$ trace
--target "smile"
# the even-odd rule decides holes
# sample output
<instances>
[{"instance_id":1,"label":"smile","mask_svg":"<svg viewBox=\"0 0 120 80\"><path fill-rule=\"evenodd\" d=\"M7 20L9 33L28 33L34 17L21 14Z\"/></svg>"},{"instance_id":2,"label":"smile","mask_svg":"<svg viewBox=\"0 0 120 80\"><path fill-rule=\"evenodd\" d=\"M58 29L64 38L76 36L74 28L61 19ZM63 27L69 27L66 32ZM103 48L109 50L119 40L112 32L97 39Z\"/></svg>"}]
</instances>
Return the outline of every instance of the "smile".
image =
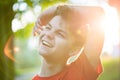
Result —
<instances>
[{"instance_id":1,"label":"smile","mask_svg":"<svg viewBox=\"0 0 120 80\"><path fill-rule=\"evenodd\" d=\"M51 48L52 47L54 46L48 42L44 40L42 40L42 44L46 46Z\"/></svg>"}]
</instances>

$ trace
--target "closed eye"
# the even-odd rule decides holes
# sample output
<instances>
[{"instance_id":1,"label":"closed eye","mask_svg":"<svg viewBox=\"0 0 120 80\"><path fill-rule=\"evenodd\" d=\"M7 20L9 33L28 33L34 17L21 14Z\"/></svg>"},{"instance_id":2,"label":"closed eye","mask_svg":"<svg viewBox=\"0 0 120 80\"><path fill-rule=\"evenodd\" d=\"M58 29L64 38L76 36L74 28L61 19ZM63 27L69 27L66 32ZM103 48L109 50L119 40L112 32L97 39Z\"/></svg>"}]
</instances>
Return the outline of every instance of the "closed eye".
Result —
<instances>
[{"instance_id":1,"label":"closed eye","mask_svg":"<svg viewBox=\"0 0 120 80\"><path fill-rule=\"evenodd\" d=\"M47 23L49 24L45 26L46 31L47 30L51 30L52 28L51 24Z\"/></svg>"},{"instance_id":2,"label":"closed eye","mask_svg":"<svg viewBox=\"0 0 120 80\"><path fill-rule=\"evenodd\" d=\"M62 33L59 32L59 33L56 34L61 37L65 37Z\"/></svg>"},{"instance_id":3,"label":"closed eye","mask_svg":"<svg viewBox=\"0 0 120 80\"><path fill-rule=\"evenodd\" d=\"M66 35L65 32L61 31L62 30L57 30L56 32L57 36L64 38L65 38Z\"/></svg>"},{"instance_id":4,"label":"closed eye","mask_svg":"<svg viewBox=\"0 0 120 80\"><path fill-rule=\"evenodd\" d=\"M45 29L50 30L51 30L51 27L47 26L46 25Z\"/></svg>"}]
</instances>

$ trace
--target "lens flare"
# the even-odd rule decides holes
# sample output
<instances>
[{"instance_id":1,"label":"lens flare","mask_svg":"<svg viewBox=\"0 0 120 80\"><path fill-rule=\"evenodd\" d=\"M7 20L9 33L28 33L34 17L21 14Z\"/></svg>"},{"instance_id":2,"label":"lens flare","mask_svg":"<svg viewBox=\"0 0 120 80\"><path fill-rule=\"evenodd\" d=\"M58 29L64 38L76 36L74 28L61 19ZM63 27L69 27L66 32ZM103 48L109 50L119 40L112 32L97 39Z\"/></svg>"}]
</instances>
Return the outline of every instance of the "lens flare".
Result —
<instances>
[{"instance_id":1,"label":"lens flare","mask_svg":"<svg viewBox=\"0 0 120 80\"><path fill-rule=\"evenodd\" d=\"M10 43L12 42L13 36L11 35L7 41L4 48L4 52L6 56L10 59L15 62L17 62L13 56L12 53L12 49L10 49Z\"/></svg>"},{"instance_id":2,"label":"lens flare","mask_svg":"<svg viewBox=\"0 0 120 80\"><path fill-rule=\"evenodd\" d=\"M104 20L103 23L103 29L105 33L105 42L103 51L107 52L111 54L112 54L113 48L114 45L118 45L119 43L119 24L120 26L119 21L119 17L116 9L112 7L108 6L106 6L104 7L106 15Z\"/></svg>"}]
</instances>

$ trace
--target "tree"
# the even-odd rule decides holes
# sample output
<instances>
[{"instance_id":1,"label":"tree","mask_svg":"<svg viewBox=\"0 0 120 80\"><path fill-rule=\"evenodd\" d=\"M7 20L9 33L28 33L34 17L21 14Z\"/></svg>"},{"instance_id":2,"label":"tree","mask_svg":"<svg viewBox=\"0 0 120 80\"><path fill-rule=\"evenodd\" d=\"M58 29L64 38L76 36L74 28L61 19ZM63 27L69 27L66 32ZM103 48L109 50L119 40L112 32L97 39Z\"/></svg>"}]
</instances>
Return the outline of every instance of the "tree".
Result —
<instances>
[{"instance_id":1,"label":"tree","mask_svg":"<svg viewBox=\"0 0 120 80\"><path fill-rule=\"evenodd\" d=\"M1 37L0 42L0 79L3 80L13 80L14 78L14 65L13 61L6 56L3 54L5 54L4 52L4 48L7 41L11 35L13 35L11 28L11 22L14 17L15 14L12 9L13 4L17 1L15 0L6 1L8 0L2 0L4 1L0 1L0 29L1 27L0 32L0 39ZM9 45L9 49L8 47L9 51L11 48L11 53L13 53L12 49L13 45L12 41ZM13 39L12 37L11 39Z\"/></svg>"}]
</instances>

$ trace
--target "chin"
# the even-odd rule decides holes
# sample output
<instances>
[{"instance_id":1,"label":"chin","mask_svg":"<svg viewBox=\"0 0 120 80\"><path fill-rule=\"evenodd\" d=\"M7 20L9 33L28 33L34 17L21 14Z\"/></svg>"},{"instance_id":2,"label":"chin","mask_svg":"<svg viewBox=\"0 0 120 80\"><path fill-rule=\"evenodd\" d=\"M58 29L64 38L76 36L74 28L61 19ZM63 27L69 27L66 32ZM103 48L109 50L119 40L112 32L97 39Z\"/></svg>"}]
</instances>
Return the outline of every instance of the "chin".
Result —
<instances>
[{"instance_id":1,"label":"chin","mask_svg":"<svg viewBox=\"0 0 120 80\"><path fill-rule=\"evenodd\" d=\"M39 54L44 57L46 56L50 56L51 52L50 54L50 51L43 50L39 50Z\"/></svg>"}]
</instances>

